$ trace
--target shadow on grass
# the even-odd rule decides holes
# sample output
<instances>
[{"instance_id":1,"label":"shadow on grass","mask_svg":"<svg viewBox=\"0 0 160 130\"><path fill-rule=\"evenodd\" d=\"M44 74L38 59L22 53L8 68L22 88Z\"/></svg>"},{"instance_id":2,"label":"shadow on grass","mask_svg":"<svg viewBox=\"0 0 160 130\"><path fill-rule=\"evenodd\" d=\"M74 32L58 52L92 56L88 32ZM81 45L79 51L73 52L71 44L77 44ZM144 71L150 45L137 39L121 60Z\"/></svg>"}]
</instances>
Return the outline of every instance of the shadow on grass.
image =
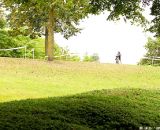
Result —
<instances>
[{"instance_id":1,"label":"shadow on grass","mask_svg":"<svg viewBox=\"0 0 160 130\"><path fill-rule=\"evenodd\" d=\"M160 126L160 91L147 90L137 89L115 89L113 90L108 90L94 91L86 93L68 97L53 98L39 99L31 99L19 101L14 101L0 104L0 130L16 129L21 130L28 130L32 129L37 130L45 129L62 130L80 130L95 129L99 130L104 129L139 129L140 126L145 126L156 127Z\"/></svg>"}]
</instances>

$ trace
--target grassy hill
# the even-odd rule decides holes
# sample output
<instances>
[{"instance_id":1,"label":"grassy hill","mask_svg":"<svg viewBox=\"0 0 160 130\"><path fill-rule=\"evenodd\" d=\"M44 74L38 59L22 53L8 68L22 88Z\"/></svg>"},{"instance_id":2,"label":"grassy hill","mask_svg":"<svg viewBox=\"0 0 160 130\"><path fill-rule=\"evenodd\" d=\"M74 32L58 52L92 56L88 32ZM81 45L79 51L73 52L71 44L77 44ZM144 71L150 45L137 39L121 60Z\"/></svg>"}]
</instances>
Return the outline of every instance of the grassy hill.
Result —
<instances>
[{"instance_id":1,"label":"grassy hill","mask_svg":"<svg viewBox=\"0 0 160 130\"><path fill-rule=\"evenodd\" d=\"M0 58L0 125L0 129L38 129L67 129L71 130L78 129L113 129L117 128L130 129L139 129L140 126L149 126L160 127L160 67L143 66L121 65L90 63L65 62L59 61L50 62L34 60L10 59Z\"/></svg>"},{"instance_id":2,"label":"grassy hill","mask_svg":"<svg viewBox=\"0 0 160 130\"><path fill-rule=\"evenodd\" d=\"M31 130L29 129L38 130L44 129L51 130L87 130L91 129L100 130L108 129L110 130L114 129L131 130L139 130L139 127L146 126L152 127L156 127L160 126L160 91L147 90L137 89L115 89L111 90L104 90L94 91L86 93L73 96L63 97L26 100L18 101L14 101L7 103L0 103L0 130L6 130L10 129L19 130Z\"/></svg>"}]
</instances>

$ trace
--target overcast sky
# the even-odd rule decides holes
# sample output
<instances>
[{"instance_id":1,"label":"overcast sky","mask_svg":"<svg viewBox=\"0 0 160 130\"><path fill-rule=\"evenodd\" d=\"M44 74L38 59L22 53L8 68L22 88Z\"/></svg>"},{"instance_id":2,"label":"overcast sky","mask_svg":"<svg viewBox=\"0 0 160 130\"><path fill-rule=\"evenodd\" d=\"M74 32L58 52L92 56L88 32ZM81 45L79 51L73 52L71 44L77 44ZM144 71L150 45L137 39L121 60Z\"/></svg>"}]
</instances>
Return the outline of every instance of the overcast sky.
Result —
<instances>
[{"instance_id":1,"label":"overcast sky","mask_svg":"<svg viewBox=\"0 0 160 130\"><path fill-rule=\"evenodd\" d=\"M82 21L80 25L83 29L80 34L77 34L77 36L72 37L68 40L64 39L60 34L56 34L55 37L56 42L61 46L66 47L67 45L70 51L70 52L77 53L81 56L85 55L86 51L89 54L98 53L100 57L100 61L103 63L115 63L115 56L118 50L119 51L120 51L122 55L122 63L127 64L137 64L141 57L142 58L146 51L145 50L144 46L146 42L149 35L149 34L144 33L142 28L135 26L129 24L131 23L126 23L123 21L116 22L110 21L106 21L106 14L102 13L101 15L95 16L92 15L88 18Z\"/></svg>"}]
</instances>

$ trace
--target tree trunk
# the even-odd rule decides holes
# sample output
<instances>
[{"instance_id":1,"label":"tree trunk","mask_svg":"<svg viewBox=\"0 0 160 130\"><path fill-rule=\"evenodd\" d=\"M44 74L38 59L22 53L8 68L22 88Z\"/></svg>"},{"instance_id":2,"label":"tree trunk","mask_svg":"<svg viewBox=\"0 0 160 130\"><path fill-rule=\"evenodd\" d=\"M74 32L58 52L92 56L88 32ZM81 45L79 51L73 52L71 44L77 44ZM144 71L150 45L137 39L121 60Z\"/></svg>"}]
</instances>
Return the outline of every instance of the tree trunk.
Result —
<instances>
[{"instance_id":1,"label":"tree trunk","mask_svg":"<svg viewBox=\"0 0 160 130\"><path fill-rule=\"evenodd\" d=\"M48 37L47 41L48 39L48 45L47 43L48 46L47 47L48 61L53 61L53 52L54 38L54 12L52 8L49 13L48 23L47 27L48 33Z\"/></svg>"},{"instance_id":2,"label":"tree trunk","mask_svg":"<svg viewBox=\"0 0 160 130\"><path fill-rule=\"evenodd\" d=\"M45 28L45 56L48 56L48 50L47 52L48 48L48 30L46 26Z\"/></svg>"}]
</instances>

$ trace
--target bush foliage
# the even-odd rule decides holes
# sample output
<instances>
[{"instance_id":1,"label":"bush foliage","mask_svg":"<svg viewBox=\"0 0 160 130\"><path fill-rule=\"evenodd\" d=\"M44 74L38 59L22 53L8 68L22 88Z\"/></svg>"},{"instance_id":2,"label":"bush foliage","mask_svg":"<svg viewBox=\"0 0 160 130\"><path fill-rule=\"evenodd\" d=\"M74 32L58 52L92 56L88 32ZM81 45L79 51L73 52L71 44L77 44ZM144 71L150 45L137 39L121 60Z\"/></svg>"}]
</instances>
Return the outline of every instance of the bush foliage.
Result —
<instances>
[{"instance_id":1,"label":"bush foliage","mask_svg":"<svg viewBox=\"0 0 160 130\"><path fill-rule=\"evenodd\" d=\"M0 129L10 129L27 130L32 129L37 130L41 129L56 130L118 130L139 130L139 128L143 126L146 127L146 126L154 128L160 126L160 100L158 100L160 97L160 91L155 91L139 89L116 89L114 90L108 90L94 91L69 97L53 98L37 99L17 101L6 103L0 104Z\"/></svg>"}]
</instances>

